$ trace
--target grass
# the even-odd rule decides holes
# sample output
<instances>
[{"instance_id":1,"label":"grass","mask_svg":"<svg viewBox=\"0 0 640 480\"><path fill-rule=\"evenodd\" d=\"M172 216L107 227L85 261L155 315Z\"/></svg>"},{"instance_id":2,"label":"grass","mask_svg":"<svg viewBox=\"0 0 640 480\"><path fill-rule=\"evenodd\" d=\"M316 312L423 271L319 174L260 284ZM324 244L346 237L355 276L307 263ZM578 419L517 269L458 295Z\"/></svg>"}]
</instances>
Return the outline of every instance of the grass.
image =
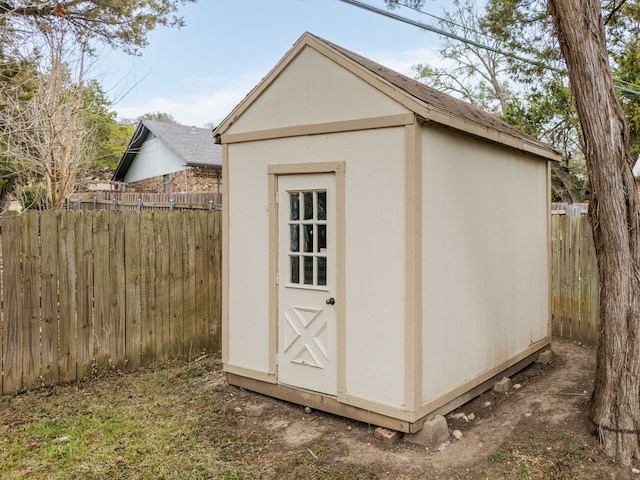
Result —
<instances>
[{"instance_id":1,"label":"grass","mask_svg":"<svg viewBox=\"0 0 640 480\"><path fill-rule=\"evenodd\" d=\"M196 363L174 363L166 368L158 366L132 374L95 379L68 386L0 398L0 478L9 480L26 478L49 479L219 479L234 480L260 478L333 478L375 479L377 474L349 464L336 465L323 459L330 446L323 443L313 444L314 459L303 446L290 453L274 448L269 437L260 433L243 433L235 429L235 413L221 390L219 361L210 357Z\"/></svg>"},{"instance_id":2,"label":"grass","mask_svg":"<svg viewBox=\"0 0 640 480\"><path fill-rule=\"evenodd\" d=\"M596 439L588 435L577 418L560 424L545 423L544 417L519 421L500 446L464 464L445 470L434 469L428 458L436 452L402 442L390 447L375 441L370 427L321 413L305 414L301 408L255 395L227 385L224 381L219 358L209 356L193 361L156 365L131 373L102 373L82 382L0 398L0 479L88 480L205 479L239 480L250 479L371 480L375 479L494 480L530 479L583 480L598 478L635 478L628 469L612 464L599 451ZM315 426L318 435L292 443L270 426L285 424L290 420L303 429L306 421Z\"/></svg>"}]
</instances>

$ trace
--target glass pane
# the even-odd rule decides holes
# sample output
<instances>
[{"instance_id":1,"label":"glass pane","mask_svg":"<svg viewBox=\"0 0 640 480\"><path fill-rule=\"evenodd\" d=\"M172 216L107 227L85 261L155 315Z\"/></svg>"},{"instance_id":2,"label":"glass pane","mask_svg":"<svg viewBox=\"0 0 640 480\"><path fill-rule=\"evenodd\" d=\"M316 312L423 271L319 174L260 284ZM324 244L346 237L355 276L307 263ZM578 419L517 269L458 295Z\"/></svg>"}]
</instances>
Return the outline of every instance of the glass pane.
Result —
<instances>
[{"instance_id":1,"label":"glass pane","mask_svg":"<svg viewBox=\"0 0 640 480\"><path fill-rule=\"evenodd\" d=\"M303 219L308 220L313 218L313 192L303 192L304 215Z\"/></svg>"},{"instance_id":2,"label":"glass pane","mask_svg":"<svg viewBox=\"0 0 640 480\"><path fill-rule=\"evenodd\" d=\"M299 220L299 193L291 193L290 196L290 220Z\"/></svg>"},{"instance_id":3,"label":"glass pane","mask_svg":"<svg viewBox=\"0 0 640 480\"><path fill-rule=\"evenodd\" d=\"M327 275L326 268L326 257L317 257L317 285L322 286L326 286L326 273Z\"/></svg>"},{"instance_id":4,"label":"glass pane","mask_svg":"<svg viewBox=\"0 0 640 480\"><path fill-rule=\"evenodd\" d=\"M317 248L317 252L324 252L326 249L326 225L322 224L318 224L320 225L317 225L318 233Z\"/></svg>"},{"instance_id":5,"label":"glass pane","mask_svg":"<svg viewBox=\"0 0 640 480\"><path fill-rule=\"evenodd\" d=\"M317 192L317 219L320 220L326 220L326 192Z\"/></svg>"},{"instance_id":6,"label":"glass pane","mask_svg":"<svg viewBox=\"0 0 640 480\"><path fill-rule=\"evenodd\" d=\"M294 225L290 225L290 251L293 252L299 252L299 225L297 224L292 224Z\"/></svg>"},{"instance_id":7,"label":"glass pane","mask_svg":"<svg viewBox=\"0 0 640 480\"><path fill-rule=\"evenodd\" d=\"M315 227L311 224L312 225L303 225L304 237L304 252L313 252L313 227Z\"/></svg>"},{"instance_id":8,"label":"glass pane","mask_svg":"<svg viewBox=\"0 0 640 480\"><path fill-rule=\"evenodd\" d=\"M311 285L313 284L313 257L309 256L305 256L304 258L303 256L304 264L304 284Z\"/></svg>"},{"instance_id":9,"label":"glass pane","mask_svg":"<svg viewBox=\"0 0 640 480\"><path fill-rule=\"evenodd\" d=\"M300 265L299 256L290 256L290 283L296 284L300 283L299 278L300 269Z\"/></svg>"}]
</instances>

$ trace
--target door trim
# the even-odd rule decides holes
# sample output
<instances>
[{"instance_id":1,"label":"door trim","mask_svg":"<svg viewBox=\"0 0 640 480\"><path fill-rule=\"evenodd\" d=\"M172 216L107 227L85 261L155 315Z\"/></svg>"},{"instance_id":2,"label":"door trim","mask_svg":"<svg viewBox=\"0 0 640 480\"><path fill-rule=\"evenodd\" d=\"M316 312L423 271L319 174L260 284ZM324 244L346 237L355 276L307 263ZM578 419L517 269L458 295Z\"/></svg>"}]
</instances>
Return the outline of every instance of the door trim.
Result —
<instances>
[{"instance_id":1,"label":"door trim","mask_svg":"<svg viewBox=\"0 0 640 480\"><path fill-rule=\"evenodd\" d=\"M278 330L279 294L277 280L279 259L278 216L278 175L289 175L331 173L335 174L335 193L336 209L335 213L336 245L336 288L337 296L340 300L336 305L336 335L337 349L336 353L337 381L336 385L338 397L346 391L346 327L345 323L346 305L345 238L345 179L346 161L328 162L281 164L268 165L267 170L268 176L269 250L269 372L278 382L278 368L277 364L278 352Z\"/></svg>"}]
</instances>

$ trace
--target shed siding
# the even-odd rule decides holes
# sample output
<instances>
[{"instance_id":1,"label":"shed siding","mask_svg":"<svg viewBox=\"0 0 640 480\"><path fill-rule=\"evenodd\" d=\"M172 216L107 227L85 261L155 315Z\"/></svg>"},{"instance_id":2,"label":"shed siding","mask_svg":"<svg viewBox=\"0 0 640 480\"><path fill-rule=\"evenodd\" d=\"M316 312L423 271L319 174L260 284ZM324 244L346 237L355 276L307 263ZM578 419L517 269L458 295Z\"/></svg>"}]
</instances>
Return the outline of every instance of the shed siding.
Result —
<instances>
[{"instance_id":1,"label":"shed siding","mask_svg":"<svg viewBox=\"0 0 640 480\"><path fill-rule=\"evenodd\" d=\"M423 368L422 402L432 400L523 351L532 344L547 337L549 314L547 192L547 162L441 129L425 128L423 132Z\"/></svg>"},{"instance_id":2,"label":"shed siding","mask_svg":"<svg viewBox=\"0 0 640 480\"><path fill-rule=\"evenodd\" d=\"M155 138L150 134L148 139L143 144L139 152L136 157L136 161L132 163L125 176L124 181L128 183L175 172L185 169L184 165L172 151L163 144L161 140Z\"/></svg>"},{"instance_id":3,"label":"shed siding","mask_svg":"<svg viewBox=\"0 0 640 480\"><path fill-rule=\"evenodd\" d=\"M405 167L404 127L360 132L344 135L345 147L342 151L347 160L346 185L346 281L347 287L346 342L347 394L397 407L404 406L404 396L405 272L404 265L405 234L404 195Z\"/></svg>"},{"instance_id":4,"label":"shed siding","mask_svg":"<svg viewBox=\"0 0 640 480\"><path fill-rule=\"evenodd\" d=\"M406 113L408 110L338 65L308 46L297 56L268 88L251 104L251 115L243 115L225 132L231 134L302 125L315 124Z\"/></svg>"},{"instance_id":5,"label":"shed siding","mask_svg":"<svg viewBox=\"0 0 640 480\"><path fill-rule=\"evenodd\" d=\"M257 144L229 145L229 157L235 160L228 163L228 202L224 207L233 212L229 219L229 232L228 255L230 267L229 272L229 364L269 374L269 276L268 212L267 207L268 203L266 171L267 157L254 148ZM246 168L246 162L252 162L252 168Z\"/></svg>"},{"instance_id":6,"label":"shed siding","mask_svg":"<svg viewBox=\"0 0 640 480\"><path fill-rule=\"evenodd\" d=\"M402 406L404 390L404 262L404 128L392 128L234 144L229 146L229 202L228 208L233 211L229 227L229 316L229 364L266 373L268 369L269 308L268 243L268 185L265 173L268 165L295 163L346 161L345 187L346 191L346 291L344 297L335 299L346 303L346 393L364 399L373 399L387 405ZM376 378L384 378L385 382L375 382ZM247 162L251 162L251 168L244 168Z\"/></svg>"}]
</instances>

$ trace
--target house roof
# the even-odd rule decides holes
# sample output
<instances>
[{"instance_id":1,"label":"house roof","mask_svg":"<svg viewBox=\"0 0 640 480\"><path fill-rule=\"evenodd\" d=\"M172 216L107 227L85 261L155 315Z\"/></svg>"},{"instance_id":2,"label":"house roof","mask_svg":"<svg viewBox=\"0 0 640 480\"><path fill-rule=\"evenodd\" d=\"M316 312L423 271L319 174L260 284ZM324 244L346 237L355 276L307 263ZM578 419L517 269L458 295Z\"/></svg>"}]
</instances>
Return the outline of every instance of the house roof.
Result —
<instances>
[{"instance_id":1,"label":"house roof","mask_svg":"<svg viewBox=\"0 0 640 480\"><path fill-rule=\"evenodd\" d=\"M545 159L560 160L561 155L550 146L543 142L516 129L512 126L472 104L455 98L333 43L306 32L298 40L291 49L271 71L220 124L214 131L215 140L219 143L223 134L248 107L278 76L283 69L306 47L311 47L332 59L373 86L396 100L412 111L426 122L431 122L491 141L534 154Z\"/></svg>"},{"instance_id":2,"label":"house roof","mask_svg":"<svg viewBox=\"0 0 640 480\"><path fill-rule=\"evenodd\" d=\"M220 145L216 145L213 139L211 129L201 128L159 121L143 120L138 125L127 147L113 176L112 181L123 181L125 176L141 147L150 134L159 139L172 151L176 154L184 166L220 169L222 165L222 150Z\"/></svg>"}]
</instances>

